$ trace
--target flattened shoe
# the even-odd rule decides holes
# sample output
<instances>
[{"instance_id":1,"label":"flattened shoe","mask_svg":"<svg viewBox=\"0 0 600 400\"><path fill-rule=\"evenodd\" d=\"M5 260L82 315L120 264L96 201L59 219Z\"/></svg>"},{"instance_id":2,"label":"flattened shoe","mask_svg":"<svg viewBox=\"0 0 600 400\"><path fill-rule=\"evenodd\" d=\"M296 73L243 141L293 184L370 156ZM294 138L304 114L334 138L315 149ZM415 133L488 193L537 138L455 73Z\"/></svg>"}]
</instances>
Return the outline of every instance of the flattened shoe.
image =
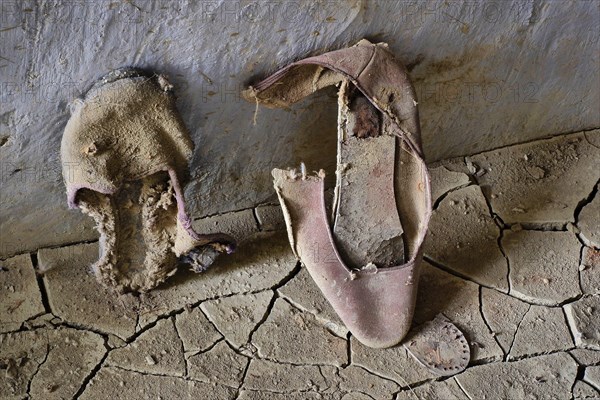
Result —
<instances>
[{"instance_id":1,"label":"flattened shoe","mask_svg":"<svg viewBox=\"0 0 600 400\"><path fill-rule=\"evenodd\" d=\"M157 286L175 272L180 260L191 261L195 270L205 269L220 252L233 252L235 245L233 238L223 234L202 235L195 232L185 208L183 188L188 176L188 162L193 150L193 142L177 111L172 87L165 77L136 69L120 69L111 72L92 86L83 99L76 100L71 107L71 117L67 124L62 138L61 155L69 207L80 209L95 219L100 235L100 256L92 268L99 282L121 291L147 291Z\"/></svg>"},{"instance_id":2,"label":"flattened shoe","mask_svg":"<svg viewBox=\"0 0 600 400\"><path fill-rule=\"evenodd\" d=\"M324 197L324 171L309 176L302 165L300 170L273 170L274 184L283 210L292 249L305 266L326 298L355 337L365 345L378 348L390 347L399 343L410 329L415 303L423 243L431 214L430 181L422 154L416 97L405 68L395 60L385 44L374 44L362 39L356 46L295 62L245 91L244 98L271 108L286 108L322 87L339 85L338 148L337 180L331 219L327 214Z\"/></svg>"}]
</instances>

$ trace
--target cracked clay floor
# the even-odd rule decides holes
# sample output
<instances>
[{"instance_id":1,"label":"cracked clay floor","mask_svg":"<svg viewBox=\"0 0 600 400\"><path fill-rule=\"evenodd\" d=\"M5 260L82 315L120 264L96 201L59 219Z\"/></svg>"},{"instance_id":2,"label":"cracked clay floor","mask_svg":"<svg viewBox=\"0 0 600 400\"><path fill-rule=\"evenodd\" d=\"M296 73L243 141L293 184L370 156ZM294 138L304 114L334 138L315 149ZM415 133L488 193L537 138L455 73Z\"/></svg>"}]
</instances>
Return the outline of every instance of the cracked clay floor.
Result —
<instances>
[{"instance_id":1,"label":"cracked clay floor","mask_svg":"<svg viewBox=\"0 0 600 400\"><path fill-rule=\"evenodd\" d=\"M422 270L415 322L423 322L442 312L466 333L472 350L469 368L455 376L441 380L409 357L403 347L380 350L367 349L350 336L290 251L278 206L267 205L195 221L204 230L224 230L244 239L238 251L199 276L182 270L175 278L150 294L114 296L97 284L86 268L98 255L98 243L84 243L18 255L0 262L0 397L4 399L300 399L559 399L600 398L600 197L599 193L600 133L599 129L513 146L464 158L443 161L431 166L435 207Z\"/></svg>"}]
</instances>

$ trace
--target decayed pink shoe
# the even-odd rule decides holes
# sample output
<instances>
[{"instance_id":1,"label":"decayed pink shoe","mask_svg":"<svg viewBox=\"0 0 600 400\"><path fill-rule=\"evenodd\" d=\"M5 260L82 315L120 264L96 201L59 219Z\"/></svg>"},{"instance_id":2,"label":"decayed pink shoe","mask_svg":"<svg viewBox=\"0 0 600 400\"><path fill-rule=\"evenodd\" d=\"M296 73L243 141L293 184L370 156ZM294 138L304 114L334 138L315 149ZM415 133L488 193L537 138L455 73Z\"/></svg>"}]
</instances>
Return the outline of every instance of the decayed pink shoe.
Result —
<instances>
[{"instance_id":1,"label":"decayed pink shoe","mask_svg":"<svg viewBox=\"0 0 600 400\"><path fill-rule=\"evenodd\" d=\"M193 150L193 144L176 108L172 87L164 76L130 68L112 71L91 87L85 96L73 103L71 117L67 124L62 138L61 155L69 207L77 207L95 219L100 235L100 258L92 267L98 281L121 292L151 290L174 273L180 261L188 261L197 272L207 267L220 252L232 252L235 246L233 238L223 234L202 235L195 232L185 208L183 189L188 173L188 162Z\"/></svg>"},{"instance_id":2,"label":"decayed pink shoe","mask_svg":"<svg viewBox=\"0 0 600 400\"><path fill-rule=\"evenodd\" d=\"M321 88L339 84L338 153L337 181L331 221L326 210L324 195L324 171L308 176L305 170L273 170L274 183L284 214L292 249L306 267L321 290L353 335L365 345L378 348L394 346L403 339L411 325L416 296L423 242L425 237L431 212L430 185L427 169L422 156L416 97L405 68L395 60L385 44L374 44L363 40L353 47L301 60L286 67L244 92L245 99L274 108L285 108Z\"/></svg>"}]
</instances>

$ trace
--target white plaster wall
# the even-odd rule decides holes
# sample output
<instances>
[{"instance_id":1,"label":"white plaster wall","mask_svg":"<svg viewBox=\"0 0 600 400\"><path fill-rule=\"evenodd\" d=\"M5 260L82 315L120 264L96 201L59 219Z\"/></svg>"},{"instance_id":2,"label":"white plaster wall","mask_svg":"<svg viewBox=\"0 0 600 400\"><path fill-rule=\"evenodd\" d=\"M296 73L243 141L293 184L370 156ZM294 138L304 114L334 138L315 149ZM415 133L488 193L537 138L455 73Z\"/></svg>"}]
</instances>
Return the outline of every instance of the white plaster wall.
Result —
<instances>
[{"instance_id":1,"label":"white plaster wall","mask_svg":"<svg viewBox=\"0 0 600 400\"><path fill-rule=\"evenodd\" d=\"M357 0L299 1L151 1L147 0L41 1L2 0L0 39L1 124L0 129L0 256L46 246L95 238L91 223L77 211L67 211L60 170L59 147L62 130L68 118L67 103L108 70L129 65L150 68L169 75L178 92L178 103L197 147L192 163L193 180L187 189L193 213L196 217L248 207L272 198L270 168L297 164L303 159L311 169L333 166L335 146L335 104L333 90L321 93L287 111L259 109L256 126L252 124L255 106L239 99L239 89L294 60L352 44L362 38L388 42L393 52L410 67L419 98L425 151L429 160L458 156L541 137L599 127L600 84L598 30L600 15L597 1L378 1Z\"/></svg>"}]
</instances>

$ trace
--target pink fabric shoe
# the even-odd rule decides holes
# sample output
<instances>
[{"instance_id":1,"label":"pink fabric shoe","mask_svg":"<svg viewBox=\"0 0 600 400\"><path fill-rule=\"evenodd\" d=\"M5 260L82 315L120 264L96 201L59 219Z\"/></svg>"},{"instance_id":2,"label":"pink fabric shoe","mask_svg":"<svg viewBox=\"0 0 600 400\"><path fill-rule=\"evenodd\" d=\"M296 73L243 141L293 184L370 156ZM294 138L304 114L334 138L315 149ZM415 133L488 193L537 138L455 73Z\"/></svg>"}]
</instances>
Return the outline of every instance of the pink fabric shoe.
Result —
<instances>
[{"instance_id":1,"label":"pink fabric shoe","mask_svg":"<svg viewBox=\"0 0 600 400\"><path fill-rule=\"evenodd\" d=\"M385 44L374 44L362 39L356 46L297 61L243 92L245 98L272 108L285 108L321 88L339 84L338 155L337 179L332 218L328 217L324 197L324 172L320 171L315 175L307 175L305 170L273 170L274 184L283 210L292 249L306 267L324 295L354 336L366 346L381 348L396 345L404 338L410 327L415 304L423 242L426 234L431 213L430 182L422 154L416 97L405 68L395 60Z\"/></svg>"}]
</instances>

